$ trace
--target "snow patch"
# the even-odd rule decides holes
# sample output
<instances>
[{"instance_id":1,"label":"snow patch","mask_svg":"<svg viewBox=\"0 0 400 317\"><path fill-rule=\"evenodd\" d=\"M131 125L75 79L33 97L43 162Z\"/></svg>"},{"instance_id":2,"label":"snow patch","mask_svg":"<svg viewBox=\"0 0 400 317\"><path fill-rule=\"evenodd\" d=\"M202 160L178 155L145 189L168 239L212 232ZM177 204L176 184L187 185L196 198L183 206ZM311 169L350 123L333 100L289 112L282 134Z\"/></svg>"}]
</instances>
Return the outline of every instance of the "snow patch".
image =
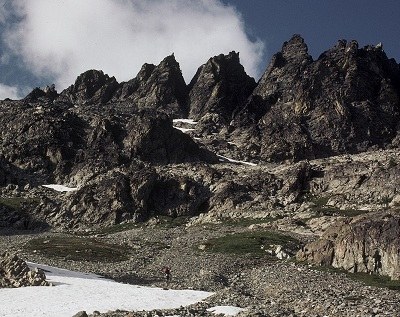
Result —
<instances>
[{"instance_id":1,"label":"snow patch","mask_svg":"<svg viewBox=\"0 0 400 317\"><path fill-rule=\"evenodd\" d=\"M223 314L226 316L235 316L240 312L245 310L245 309L237 307L231 306L217 306L209 308L206 310L215 314Z\"/></svg>"},{"instance_id":2,"label":"snow patch","mask_svg":"<svg viewBox=\"0 0 400 317\"><path fill-rule=\"evenodd\" d=\"M174 128L181 131L185 133L186 132L190 131L194 131L196 129L189 128L185 128L175 127L174 125L173 129Z\"/></svg>"},{"instance_id":3,"label":"snow patch","mask_svg":"<svg viewBox=\"0 0 400 317\"><path fill-rule=\"evenodd\" d=\"M221 159L218 159L222 162L226 161L234 163L243 164L251 166L257 166L257 164L249 162L236 160L229 158L226 157L221 155L216 155Z\"/></svg>"},{"instance_id":4,"label":"snow patch","mask_svg":"<svg viewBox=\"0 0 400 317\"><path fill-rule=\"evenodd\" d=\"M46 185L42 185L42 187L49 188L59 192L68 192L75 191L78 189L75 187L68 187L63 185L53 184L50 184Z\"/></svg>"},{"instance_id":5,"label":"snow patch","mask_svg":"<svg viewBox=\"0 0 400 317\"><path fill-rule=\"evenodd\" d=\"M173 123L180 123L178 122L189 124L194 125L198 124L196 123L198 122L191 119L173 119Z\"/></svg>"},{"instance_id":6,"label":"snow patch","mask_svg":"<svg viewBox=\"0 0 400 317\"><path fill-rule=\"evenodd\" d=\"M54 286L13 288L14 289L0 289L0 316L5 317L65 317L69 317L83 310L90 314L96 310L103 312L120 309L134 311L160 309L171 309L189 305L200 301L213 294L209 292L189 290L169 290L118 283L97 275L71 271L39 264L27 263L32 267L39 267L45 271L47 278Z\"/></svg>"}]
</instances>

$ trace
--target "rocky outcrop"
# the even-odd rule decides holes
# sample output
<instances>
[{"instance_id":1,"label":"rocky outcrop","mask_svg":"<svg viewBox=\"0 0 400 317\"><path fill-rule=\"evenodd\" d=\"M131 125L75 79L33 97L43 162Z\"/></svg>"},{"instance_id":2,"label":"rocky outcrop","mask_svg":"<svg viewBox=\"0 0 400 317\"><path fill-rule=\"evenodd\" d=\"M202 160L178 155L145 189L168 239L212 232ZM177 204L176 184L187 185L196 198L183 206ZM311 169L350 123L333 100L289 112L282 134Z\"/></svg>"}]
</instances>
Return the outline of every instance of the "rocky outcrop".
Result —
<instances>
[{"instance_id":1,"label":"rocky outcrop","mask_svg":"<svg viewBox=\"0 0 400 317\"><path fill-rule=\"evenodd\" d=\"M18 184L19 180L18 179L19 171L7 161L3 155L0 155L0 186L5 186L9 184Z\"/></svg>"},{"instance_id":2,"label":"rocky outcrop","mask_svg":"<svg viewBox=\"0 0 400 317\"><path fill-rule=\"evenodd\" d=\"M320 239L305 246L303 250L299 251L296 259L308 261L321 265L329 265L354 272L362 272L380 274L389 276L393 279L400 279L400 255L398 251L400 243L400 216L398 212L380 212L359 216L351 220L346 219L339 222L328 230Z\"/></svg>"},{"instance_id":3,"label":"rocky outcrop","mask_svg":"<svg viewBox=\"0 0 400 317\"><path fill-rule=\"evenodd\" d=\"M333 48L325 52L314 62L308 54L307 46L299 35L295 35L290 41L284 43L282 51L274 55L267 69L245 107L236 113L235 125L248 129L248 125L254 125L254 137L250 142L261 143L260 153L263 159L269 161L296 160L330 156L342 153L358 153L374 147L388 147L397 134L400 111L400 72L398 64L393 60L387 58L381 47L368 46L360 49L356 41L347 42L342 40Z\"/></svg>"},{"instance_id":4,"label":"rocky outcrop","mask_svg":"<svg viewBox=\"0 0 400 317\"><path fill-rule=\"evenodd\" d=\"M59 96L55 88L55 84L48 86L47 85L44 89L36 87L22 100L29 102L42 101L46 102L47 101L52 101L56 99Z\"/></svg>"},{"instance_id":5,"label":"rocky outcrop","mask_svg":"<svg viewBox=\"0 0 400 317\"><path fill-rule=\"evenodd\" d=\"M150 109L164 112L172 117L177 118L186 117L188 113L187 100L187 96L188 92L187 87L182 75L179 64L173 54L167 57L157 66L150 64L144 64L137 76L132 80L122 84L115 96L114 100L127 100L131 102L140 110Z\"/></svg>"},{"instance_id":6,"label":"rocky outcrop","mask_svg":"<svg viewBox=\"0 0 400 317\"><path fill-rule=\"evenodd\" d=\"M397 187L400 177L400 158L397 150L390 151L378 151L351 156L347 155L318 161L314 161L311 165L311 171L309 181L307 184L307 190L312 196L325 198L327 207L345 210L373 210L377 208L388 208L399 203L400 197Z\"/></svg>"},{"instance_id":7,"label":"rocky outcrop","mask_svg":"<svg viewBox=\"0 0 400 317\"><path fill-rule=\"evenodd\" d=\"M201 148L187 135L178 130L173 128L171 119L164 115L154 115L143 112L132 118L127 125L127 136L124 140L124 148L129 159L136 158L140 160L157 164L164 164L188 162L195 162L202 161L210 163L217 163L218 159L215 155L207 150Z\"/></svg>"},{"instance_id":8,"label":"rocky outcrop","mask_svg":"<svg viewBox=\"0 0 400 317\"><path fill-rule=\"evenodd\" d=\"M38 286L48 286L50 285L46 280L45 273L41 270L36 268L31 270L26 263L15 254L7 252L0 254L0 288L11 287Z\"/></svg>"},{"instance_id":9,"label":"rocky outcrop","mask_svg":"<svg viewBox=\"0 0 400 317\"><path fill-rule=\"evenodd\" d=\"M78 148L82 147L85 125L83 121L76 115L62 107L41 104L25 105L17 102L12 105L5 105L1 108L2 112L0 119L1 125L8 128L0 131L2 142L0 148L0 152L9 163L29 175L35 174L35 177L31 177L31 183L43 182L54 177L54 175L65 175L69 170L73 162Z\"/></svg>"},{"instance_id":10,"label":"rocky outcrop","mask_svg":"<svg viewBox=\"0 0 400 317\"><path fill-rule=\"evenodd\" d=\"M256 86L255 80L247 75L239 60L239 53L232 52L227 55L222 54L209 59L206 64L200 67L189 85L189 105L190 109L189 113L189 117L193 119L198 120L205 115L213 114L218 115L225 124L229 124L232 118L233 111L240 105L243 104Z\"/></svg>"},{"instance_id":11,"label":"rocky outcrop","mask_svg":"<svg viewBox=\"0 0 400 317\"><path fill-rule=\"evenodd\" d=\"M74 228L93 227L104 227L125 222L136 222L143 221L155 216L166 216L173 217L197 215L204 210L211 195L209 188L189 177L173 177L167 174L163 175L148 166L140 165L132 165L127 169L115 169L94 178L76 192L72 192L62 198L58 212L50 214L44 209L41 213L47 222L56 227Z\"/></svg>"},{"instance_id":12,"label":"rocky outcrop","mask_svg":"<svg viewBox=\"0 0 400 317\"><path fill-rule=\"evenodd\" d=\"M96 70L89 70L79 75L74 84L69 87L60 94L60 100L72 102L71 103L80 105L85 104L104 104L110 100L119 86L118 82L116 81L115 77L110 77L102 71Z\"/></svg>"}]
</instances>

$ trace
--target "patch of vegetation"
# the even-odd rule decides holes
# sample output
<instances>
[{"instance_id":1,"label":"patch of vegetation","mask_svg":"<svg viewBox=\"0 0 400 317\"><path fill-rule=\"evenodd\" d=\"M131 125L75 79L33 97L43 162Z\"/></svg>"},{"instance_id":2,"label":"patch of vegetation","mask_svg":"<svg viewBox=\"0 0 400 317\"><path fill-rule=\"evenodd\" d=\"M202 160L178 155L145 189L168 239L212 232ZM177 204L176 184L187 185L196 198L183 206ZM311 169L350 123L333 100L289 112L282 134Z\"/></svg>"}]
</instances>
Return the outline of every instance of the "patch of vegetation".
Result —
<instances>
[{"instance_id":1,"label":"patch of vegetation","mask_svg":"<svg viewBox=\"0 0 400 317\"><path fill-rule=\"evenodd\" d=\"M400 291L400 280L391 280L390 277L381 275L374 274L370 274L358 272L359 273L348 273L348 275L351 279L363 282L365 284L371 286L388 288L389 289Z\"/></svg>"},{"instance_id":2,"label":"patch of vegetation","mask_svg":"<svg viewBox=\"0 0 400 317\"><path fill-rule=\"evenodd\" d=\"M255 218L249 218L251 217L245 218L232 218L222 219L222 223L225 225L237 226L242 227L247 227L254 224L261 224L270 223L276 220L284 218L284 216L277 216L279 217L275 217Z\"/></svg>"},{"instance_id":3,"label":"patch of vegetation","mask_svg":"<svg viewBox=\"0 0 400 317\"><path fill-rule=\"evenodd\" d=\"M398 164L396 160L392 157L391 156L388 162L388 167L390 168L397 167Z\"/></svg>"},{"instance_id":4,"label":"patch of vegetation","mask_svg":"<svg viewBox=\"0 0 400 317\"><path fill-rule=\"evenodd\" d=\"M381 199L380 201L382 205L383 205L385 209L388 209L389 207L390 202L392 201L393 197L387 196L389 195L384 195Z\"/></svg>"},{"instance_id":5,"label":"patch of vegetation","mask_svg":"<svg viewBox=\"0 0 400 317\"><path fill-rule=\"evenodd\" d=\"M248 254L258 256L269 255L264 251L264 246L275 245L279 245L289 249L296 249L300 248L301 243L297 240L289 236L280 233L267 231L258 231L256 232L248 232L232 234L208 240L207 242L203 243L205 251L242 255Z\"/></svg>"},{"instance_id":6,"label":"patch of vegetation","mask_svg":"<svg viewBox=\"0 0 400 317\"><path fill-rule=\"evenodd\" d=\"M167 228L172 228L181 226L187 223L189 219L189 217L185 216L174 217L166 216L157 216L156 219L156 224L154 224L158 227Z\"/></svg>"},{"instance_id":7,"label":"patch of vegetation","mask_svg":"<svg viewBox=\"0 0 400 317\"><path fill-rule=\"evenodd\" d=\"M176 218L165 216L158 216L155 218L153 218L147 222L130 222L117 224L92 231L86 232L78 232L78 235L90 236L93 235L105 235L117 233L126 231L131 230L137 228L142 228L150 225L151 221L153 226L164 228L171 228L181 226L188 222L189 217L176 217Z\"/></svg>"},{"instance_id":8,"label":"patch of vegetation","mask_svg":"<svg viewBox=\"0 0 400 317\"><path fill-rule=\"evenodd\" d=\"M39 199L32 198L14 197L0 197L0 205L2 205L6 207L11 209L18 210L25 204L35 204L39 203Z\"/></svg>"},{"instance_id":9,"label":"patch of vegetation","mask_svg":"<svg viewBox=\"0 0 400 317\"><path fill-rule=\"evenodd\" d=\"M130 259L129 258L130 249L127 247L105 243L96 239L85 237L66 236L62 237L42 237L33 239L26 243L25 248L31 251L34 250L47 257L54 258L63 258L68 260L98 262L118 262Z\"/></svg>"},{"instance_id":10,"label":"patch of vegetation","mask_svg":"<svg viewBox=\"0 0 400 317\"><path fill-rule=\"evenodd\" d=\"M369 211L354 209L340 209L336 207L326 205L331 197L319 197L309 194L308 194L303 197L303 201L309 201L313 203L312 211L316 212L318 216L335 216L354 217L368 212Z\"/></svg>"},{"instance_id":11,"label":"patch of vegetation","mask_svg":"<svg viewBox=\"0 0 400 317\"><path fill-rule=\"evenodd\" d=\"M366 285L371 286L390 289L400 291L400 280L391 280L390 277L382 275L374 274L363 273L363 272L352 273L343 269L336 268L329 266L315 266L314 269L320 271L340 273L345 274L349 278L355 281L359 281Z\"/></svg>"}]
</instances>

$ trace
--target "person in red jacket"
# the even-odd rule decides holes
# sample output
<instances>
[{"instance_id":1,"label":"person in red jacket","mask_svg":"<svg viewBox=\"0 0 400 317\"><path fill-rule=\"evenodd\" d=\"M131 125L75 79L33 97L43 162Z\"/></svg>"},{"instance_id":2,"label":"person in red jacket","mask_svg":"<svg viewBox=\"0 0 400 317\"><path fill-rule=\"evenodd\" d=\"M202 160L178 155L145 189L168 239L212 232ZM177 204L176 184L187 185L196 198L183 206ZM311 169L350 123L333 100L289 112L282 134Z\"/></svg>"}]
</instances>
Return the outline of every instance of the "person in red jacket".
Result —
<instances>
[{"instance_id":1,"label":"person in red jacket","mask_svg":"<svg viewBox=\"0 0 400 317\"><path fill-rule=\"evenodd\" d=\"M169 281L170 283L171 276L171 272L169 267L167 266L166 265L163 269L163 274L164 272L165 279L168 285Z\"/></svg>"}]
</instances>

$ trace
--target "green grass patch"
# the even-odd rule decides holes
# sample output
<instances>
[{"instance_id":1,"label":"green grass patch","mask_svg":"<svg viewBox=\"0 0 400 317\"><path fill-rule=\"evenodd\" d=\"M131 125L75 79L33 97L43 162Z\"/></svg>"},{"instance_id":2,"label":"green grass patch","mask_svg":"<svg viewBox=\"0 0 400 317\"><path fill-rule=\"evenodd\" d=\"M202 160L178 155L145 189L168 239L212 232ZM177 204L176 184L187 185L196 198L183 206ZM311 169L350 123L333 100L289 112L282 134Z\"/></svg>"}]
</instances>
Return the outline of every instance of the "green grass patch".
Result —
<instances>
[{"instance_id":1,"label":"green grass patch","mask_svg":"<svg viewBox=\"0 0 400 317\"><path fill-rule=\"evenodd\" d=\"M284 216L279 216L281 217L274 217L256 218L252 218L248 217L244 218L232 218L222 219L221 222L225 225L235 226L240 227L247 227L251 225L257 224L261 224L270 223L276 220L284 218Z\"/></svg>"},{"instance_id":2,"label":"green grass patch","mask_svg":"<svg viewBox=\"0 0 400 317\"><path fill-rule=\"evenodd\" d=\"M348 275L351 279L363 282L365 284L371 286L388 288L389 289L400 291L400 280L391 280L390 277L381 275L374 274L370 274L358 272L359 273L348 273Z\"/></svg>"},{"instance_id":3,"label":"green grass patch","mask_svg":"<svg viewBox=\"0 0 400 317\"><path fill-rule=\"evenodd\" d=\"M22 205L27 204L37 204L39 203L39 199L32 198L14 197L0 197L0 205L2 205L11 209L12 209L16 210L21 209Z\"/></svg>"},{"instance_id":4,"label":"green grass patch","mask_svg":"<svg viewBox=\"0 0 400 317\"><path fill-rule=\"evenodd\" d=\"M306 194L303 198L303 201L310 201L315 205L310 209L315 212L316 212L318 216L335 216L354 217L363 214L367 213L369 211L354 209L347 209L343 210L333 206L326 205L331 197L325 197L315 196L310 194Z\"/></svg>"},{"instance_id":5,"label":"green grass patch","mask_svg":"<svg viewBox=\"0 0 400 317\"><path fill-rule=\"evenodd\" d=\"M334 273L340 273L344 274L349 278L355 281L359 281L366 285L371 286L390 289L400 291L400 280L391 280L390 277L382 275L365 273L362 272L352 273L343 269L331 267L332 266L314 266L313 269L320 271Z\"/></svg>"},{"instance_id":6,"label":"green grass patch","mask_svg":"<svg viewBox=\"0 0 400 317\"><path fill-rule=\"evenodd\" d=\"M129 258L130 248L118 245L109 244L96 239L85 237L63 236L65 237L42 237L33 239L26 243L25 248L31 251L35 250L46 257L57 258L63 258L67 260L98 262L118 262L130 259Z\"/></svg>"},{"instance_id":7,"label":"green grass patch","mask_svg":"<svg viewBox=\"0 0 400 317\"><path fill-rule=\"evenodd\" d=\"M281 245L285 248L292 249L297 249L301 246L299 241L289 236L274 232L266 231L259 231L257 232L248 232L231 234L217 238L211 239L202 244L205 251L241 255L247 254L259 256L268 255L264 250L264 246L275 245Z\"/></svg>"},{"instance_id":8,"label":"green grass patch","mask_svg":"<svg viewBox=\"0 0 400 317\"><path fill-rule=\"evenodd\" d=\"M175 217L165 216L157 216L156 219L157 219L155 225L156 227L165 228L172 228L182 226L186 224L188 222L189 218L190 217L184 216ZM143 224L146 225L146 223Z\"/></svg>"}]
</instances>

